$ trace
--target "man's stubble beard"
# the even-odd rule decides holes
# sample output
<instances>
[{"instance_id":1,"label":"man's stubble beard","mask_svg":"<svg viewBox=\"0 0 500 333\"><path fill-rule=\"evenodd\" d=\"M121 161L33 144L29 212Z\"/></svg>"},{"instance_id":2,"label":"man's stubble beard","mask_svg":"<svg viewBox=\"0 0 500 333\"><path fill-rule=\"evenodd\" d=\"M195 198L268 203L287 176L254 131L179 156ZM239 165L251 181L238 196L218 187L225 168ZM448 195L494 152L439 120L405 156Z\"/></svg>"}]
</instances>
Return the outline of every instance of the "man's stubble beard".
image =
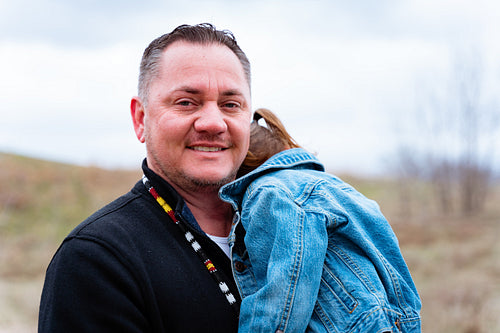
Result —
<instances>
[{"instance_id":1,"label":"man's stubble beard","mask_svg":"<svg viewBox=\"0 0 500 333\"><path fill-rule=\"evenodd\" d=\"M185 191L204 193L217 192L224 185L234 180L236 177L239 167L232 170L230 174L220 180L214 181L210 181L189 176L182 170L180 170L168 161L165 163L162 162L155 148L151 148L155 145L149 145L148 142L153 142L151 134L149 130L145 129L145 142L147 155L153 159L155 164L159 170L156 170L157 174L159 172L161 177Z\"/></svg>"},{"instance_id":2,"label":"man's stubble beard","mask_svg":"<svg viewBox=\"0 0 500 333\"><path fill-rule=\"evenodd\" d=\"M234 180L236 176L238 169L234 170L227 176L216 181L210 181L205 179L201 179L189 176L182 171L168 164L162 163L155 151L150 150L148 155L153 159L155 164L159 170L155 171L167 181L187 192L209 193L216 192L224 185Z\"/></svg>"},{"instance_id":3,"label":"man's stubble beard","mask_svg":"<svg viewBox=\"0 0 500 333\"><path fill-rule=\"evenodd\" d=\"M236 171L230 175L218 181L213 182L201 180L186 176L184 179L185 187L189 188L190 191L203 192L203 193L214 192L218 192L221 187L226 184L234 180L236 175Z\"/></svg>"},{"instance_id":4,"label":"man's stubble beard","mask_svg":"<svg viewBox=\"0 0 500 333\"><path fill-rule=\"evenodd\" d=\"M234 180L236 176L236 171L234 171L229 175L221 179L216 181L212 181L204 179L195 178L185 174L185 173L173 170L167 170L160 165L163 176L170 182L172 182L180 188L187 192L209 193L214 192L218 192L221 187L226 184Z\"/></svg>"}]
</instances>

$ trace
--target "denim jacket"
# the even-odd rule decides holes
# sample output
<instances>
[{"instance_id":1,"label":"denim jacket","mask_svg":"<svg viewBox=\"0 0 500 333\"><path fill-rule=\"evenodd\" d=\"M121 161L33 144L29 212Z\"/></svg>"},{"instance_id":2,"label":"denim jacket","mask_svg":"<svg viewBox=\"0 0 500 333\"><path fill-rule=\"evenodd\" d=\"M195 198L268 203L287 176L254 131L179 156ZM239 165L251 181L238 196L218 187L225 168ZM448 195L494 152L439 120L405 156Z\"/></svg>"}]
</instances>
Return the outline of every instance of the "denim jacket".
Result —
<instances>
[{"instance_id":1,"label":"denim jacket","mask_svg":"<svg viewBox=\"0 0 500 333\"><path fill-rule=\"evenodd\" d=\"M236 212L229 240L235 280L243 299L240 314L239 332L420 332L420 315L421 301L399 248L397 238L375 202L368 199L340 179L324 172L324 166L312 155L299 147L276 154L254 171L221 188L219 195L225 201L231 203Z\"/></svg>"}]
</instances>

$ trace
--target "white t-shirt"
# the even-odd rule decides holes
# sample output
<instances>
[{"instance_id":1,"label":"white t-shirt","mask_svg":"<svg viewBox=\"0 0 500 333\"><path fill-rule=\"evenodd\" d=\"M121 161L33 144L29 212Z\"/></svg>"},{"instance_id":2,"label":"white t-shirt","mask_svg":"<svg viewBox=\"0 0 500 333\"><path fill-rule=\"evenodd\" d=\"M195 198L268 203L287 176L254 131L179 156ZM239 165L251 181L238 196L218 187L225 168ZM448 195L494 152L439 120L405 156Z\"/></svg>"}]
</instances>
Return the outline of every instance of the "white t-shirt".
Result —
<instances>
[{"instance_id":1,"label":"white t-shirt","mask_svg":"<svg viewBox=\"0 0 500 333\"><path fill-rule=\"evenodd\" d=\"M211 240L215 242L224 252L228 257L229 258L230 257L230 253L228 241L228 237L223 237L215 236L208 234L207 234Z\"/></svg>"}]
</instances>

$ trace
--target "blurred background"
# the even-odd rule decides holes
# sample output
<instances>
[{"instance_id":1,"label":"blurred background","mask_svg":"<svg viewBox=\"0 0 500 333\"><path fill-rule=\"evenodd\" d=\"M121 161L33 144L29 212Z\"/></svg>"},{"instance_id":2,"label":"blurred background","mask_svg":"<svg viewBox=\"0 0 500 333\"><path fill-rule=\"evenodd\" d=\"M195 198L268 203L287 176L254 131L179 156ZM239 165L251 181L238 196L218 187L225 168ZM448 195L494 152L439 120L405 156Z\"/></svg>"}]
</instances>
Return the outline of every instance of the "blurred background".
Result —
<instances>
[{"instance_id":1,"label":"blurred background","mask_svg":"<svg viewBox=\"0 0 500 333\"><path fill-rule=\"evenodd\" d=\"M181 24L212 23L218 28L232 31L252 64L252 108L267 107L278 114L296 140L319 157L330 171L343 177L366 195L378 201L395 230L423 300L424 332L500 332L500 249L499 244L500 226L500 37L500 2L492 0L318 1L271 0L261 1L126 1L0 0L0 127L0 332L33 332L36 327L36 315L44 271L52 255L65 235L91 212L131 187L138 178L145 147L136 140L129 114L130 99L136 92L138 69L143 50L150 41Z\"/></svg>"}]
</instances>

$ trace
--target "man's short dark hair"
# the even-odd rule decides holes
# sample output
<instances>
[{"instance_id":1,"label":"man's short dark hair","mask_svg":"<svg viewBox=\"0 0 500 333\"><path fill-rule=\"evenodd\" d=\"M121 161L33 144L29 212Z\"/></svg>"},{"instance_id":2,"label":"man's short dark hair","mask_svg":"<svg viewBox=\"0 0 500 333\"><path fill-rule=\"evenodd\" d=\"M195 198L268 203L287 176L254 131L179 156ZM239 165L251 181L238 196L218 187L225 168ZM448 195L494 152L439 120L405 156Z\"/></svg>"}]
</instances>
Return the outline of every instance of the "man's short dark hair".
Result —
<instances>
[{"instance_id":1,"label":"man's short dark hair","mask_svg":"<svg viewBox=\"0 0 500 333\"><path fill-rule=\"evenodd\" d=\"M206 45L213 44L219 44L227 46L238 58L243 68L246 79L250 87L251 78L249 61L245 54L238 45L234 36L229 30L217 30L212 24L206 23L195 25L183 25L179 26L169 33L163 35L152 41L145 50L141 61L138 88L139 97L143 100L143 103L147 103L149 87L152 80L158 75L161 57L165 49L174 42L181 41Z\"/></svg>"}]
</instances>

